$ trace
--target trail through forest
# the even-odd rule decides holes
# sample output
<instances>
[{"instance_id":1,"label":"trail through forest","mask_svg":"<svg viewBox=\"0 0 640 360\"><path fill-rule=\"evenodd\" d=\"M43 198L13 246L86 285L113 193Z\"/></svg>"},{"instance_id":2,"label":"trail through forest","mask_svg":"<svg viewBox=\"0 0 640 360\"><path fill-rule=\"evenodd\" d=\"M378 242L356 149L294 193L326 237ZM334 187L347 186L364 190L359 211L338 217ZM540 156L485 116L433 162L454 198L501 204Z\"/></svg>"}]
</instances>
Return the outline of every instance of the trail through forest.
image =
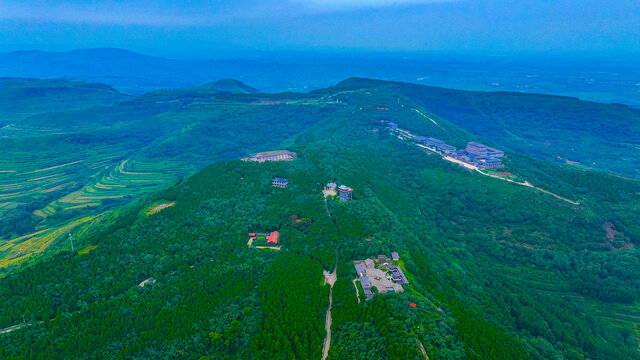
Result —
<instances>
[{"instance_id":1,"label":"trail through forest","mask_svg":"<svg viewBox=\"0 0 640 360\"><path fill-rule=\"evenodd\" d=\"M332 300L332 294L333 286L337 278L337 272L338 256L336 250L336 259L333 271L330 274L327 270L323 270L323 274L325 278L325 284L330 284L329 299L329 305L326 314L325 323L326 335L323 347L323 351L322 360L324 360L327 358L330 346L331 340L331 328L332 320L331 316Z\"/></svg>"}]
</instances>

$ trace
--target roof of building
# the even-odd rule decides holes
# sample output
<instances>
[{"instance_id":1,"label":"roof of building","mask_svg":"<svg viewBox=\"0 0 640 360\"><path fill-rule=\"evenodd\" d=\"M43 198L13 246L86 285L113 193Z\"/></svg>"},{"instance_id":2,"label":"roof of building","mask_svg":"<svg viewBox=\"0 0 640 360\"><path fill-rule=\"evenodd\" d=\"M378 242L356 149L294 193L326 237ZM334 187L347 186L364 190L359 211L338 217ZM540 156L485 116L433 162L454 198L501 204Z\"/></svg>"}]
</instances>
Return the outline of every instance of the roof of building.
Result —
<instances>
[{"instance_id":1,"label":"roof of building","mask_svg":"<svg viewBox=\"0 0 640 360\"><path fill-rule=\"evenodd\" d=\"M480 156L476 156L475 159L477 161L501 161L501 160L495 157L488 155L478 155Z\"/></svg>"},{"instance_id":2,"label":"roof of building","mask_svg":"<svg viewBox=\"0 0 640 360\"><path fill-rule=\"evenodd\" d=\"M355 269L358 274L364 273L366 272L364 266L363 267L362 263L357 263L355 264L354 265Z\"/></svg>"},{"instance_id":3,"label":"roof of building","mask_svg":"<svg viewBox=\"0 0 640 360\"><path fill-rule=\"evenodd\" d=\"M278 231L272 231L266 238L267 243L270 243L277 244L279 240L279 235L280 235Z\"/></svg>"},{"instance_id":4,"label":"roof of building","mask_svg":"<svg viewBox=\"0 0 640 360\"><path fill-rule=\"evenodd\" d=\"M340 190L345 191L352 191L353 189L345 185L341 185L337 188Z\"/></svg>"},{"instance_id":5,"label":"roof of building","mask_svg":"<svg viewBox=\"0 0 640 360\"><path fill-rule=\"evenodd\" d=\"M393 260L395 260L399 259L399 254L396 252L391 252L391 256Z\"/></svg>"},{"instance_id":6,"label":"roof of building","mask_svg":"<svg viewBox=\"0 0 640 360\"><path fill-rule=\"evenodd\" d=\"M366 289L371 287L371 283L367 276L363 276L359 278L359 280L366 291Z\"/></svg>"},{"instance_id":7,"label":"roof of building","mask_svg":"<svg viewBox=\"0 0 640 360\"><path fill-rule=\"evenodd\" d=\"M276 182L288 182L288 179L285 178L275 177L273 181Z\"/></svg>"},{"instance_id":8,"label":"roof of building","mask_svg":"<svg viewBox=\"0 0 640 360\"><path fill-rule=\"evenodd\" d=\"M274 151L262 152L254 154L251 156L262 157L266 156L283 155L294 155L296 154L287 150L278 150Z\"/></svg>"},{"instance_id":9,"label":"roof of building","mask_svg":"<svg viewBox=\"0 0 640 360\"><path fill-rule=\"evenodd\" d=\"M426 141L427 139L426 137L422 136L417 136L413 137L413 140L416 141Z\"/></svg>"},{"instance_id":10,"label":"roof of building","mask_svg":"<svg viewBox=\"0 0 640 360\"><path fill-rule=\"evenodd\" d=\"M455 150L456 148L457 147L444 143L436 145L438 148L448 150Z\"/></svg>"},{"instance_id":11,"label":"roof of building","mask_svg":"<svg viewBox=\"0 0 640 360\"><path fill-rule=\"evenodd\" d=\"M444 141L436 138L430 137L428 137L427 140L433 143L444 143Z\"/></svg>"},{"instance_id":12,"label":"roof of building","mask_svg":"<svg viewBox=\"0 0 640 360\"><path fill-rule=\"evenodd\" d=\"M468 142L468 144L467 145L479 147L487 147L486 145L476 142Z\"/></svg>"},{"instance_id":13,"label":"roof of building","mask_svg":"<svg viewBox=\"0 0 640 360\"><path fill-rule=\"evenodd\" d=\"M365 267L367 268L371 268L375 267L374 263L372 259L368 259L364 260Z\"/></svg>"}]
</instances>

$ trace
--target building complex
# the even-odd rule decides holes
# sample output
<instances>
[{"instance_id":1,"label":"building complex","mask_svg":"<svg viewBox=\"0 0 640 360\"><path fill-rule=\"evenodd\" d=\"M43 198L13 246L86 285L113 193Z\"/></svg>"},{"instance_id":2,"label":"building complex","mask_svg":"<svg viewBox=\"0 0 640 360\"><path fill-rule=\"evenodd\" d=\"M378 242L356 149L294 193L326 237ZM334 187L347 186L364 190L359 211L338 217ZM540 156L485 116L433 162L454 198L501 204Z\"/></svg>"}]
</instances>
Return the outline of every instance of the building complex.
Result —
<instances>
[{"instance_id":1,"label":"building complex","mask_svg":"<svg viewBox=\"0 0 640 360\"><path fill-rule=\"evenodd\" d=\"M416 136L407 131L402 129L395 123L387 123L386 127L389 130L401 134L400 138L412 141L422 147L441 154L477 167L481 169L490 169L504 167L500 158L504 157L504 151L476 142L469 142L464 149L457 150L456 147L448 144L444 141L433 137Z\"/></svg>"},{"instance_id":2,"label":"building complex","mask_svg":"<svg viewBox=\"0 0 640 360\"><path fill-rule=\"evenodd\" d=\"M358 260L354 262L354 267L357 274L357 279L361 284L366 299L368 300L372 298L374 294L371 288L375 287L379 293L404 292L402 285L408 285L409 283L403 271L398 266L391 264L386 255L379 255L377 258L377 266L373 259ZM399 254L395 251L392 255L392 259L399 259Z\"/></svg>"}]
</instances>

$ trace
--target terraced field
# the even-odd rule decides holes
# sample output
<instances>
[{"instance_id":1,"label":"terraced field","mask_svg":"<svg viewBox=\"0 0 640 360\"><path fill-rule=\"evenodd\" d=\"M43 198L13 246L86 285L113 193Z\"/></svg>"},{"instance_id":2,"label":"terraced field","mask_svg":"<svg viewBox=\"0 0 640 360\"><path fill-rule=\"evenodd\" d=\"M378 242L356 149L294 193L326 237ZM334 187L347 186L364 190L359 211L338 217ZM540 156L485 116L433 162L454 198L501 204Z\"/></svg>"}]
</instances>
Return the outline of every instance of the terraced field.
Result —
<instances>
[{"instance_id":1,"label":"terraced field","mask_svg":"<svg viewBox=\"0 0 640 360\"><path fill-rule=\"evenodd\" d=\"M0 267L4 267L24 260L35 254L43 252L47 248L56 241L67 236L72 231L84 224L85 225L95 219L95 216L78 219L70 222L62 226L56 227L46 228L30 234L2 242L0 246Z\"/></svg>"},{"instance_id":2,"label":"terraced field","mask_svg":"<svg viewBox=\"0 0 640 360\"><path fill-rule=\"evenodd\" d=\"M0 248L0 267L28 258L30 252L38 252L66 236L67 232L77 227L77 221L98 216L130 201L139 196L169 185L180 177L198 170L213 162L243 157L250 153L281 148L281 142L342 107L339 103L293 98L268 94L224 94L209 89L200 91L161 91L107 106L74 109L33 115L0 128L0 148L4 153L0 160ZM277 106L255 106L253 101L277 101ZM256 128L262 129L262 136L255 137ZM236 126L238 120L243 120L246 126Z\"/></svg>"}]
</instances>

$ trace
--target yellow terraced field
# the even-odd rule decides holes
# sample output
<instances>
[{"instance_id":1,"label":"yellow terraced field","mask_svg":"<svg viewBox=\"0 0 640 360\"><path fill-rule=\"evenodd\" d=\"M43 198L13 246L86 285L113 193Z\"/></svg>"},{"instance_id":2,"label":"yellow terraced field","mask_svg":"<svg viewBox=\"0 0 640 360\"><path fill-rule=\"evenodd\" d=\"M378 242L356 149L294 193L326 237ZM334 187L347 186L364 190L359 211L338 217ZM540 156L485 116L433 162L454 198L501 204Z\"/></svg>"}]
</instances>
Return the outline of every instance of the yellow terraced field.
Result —
<instances>
[{"instance_id":1,"label":"yellow terraced field","mask_svg":"<svg viewBox=\"0 0 640 360\"><path fill-rule=\"evenodd\" d=\"M84 248L78 251L77 253L80 255L88 254L90 251L94 250L99 246L95 245L89 245Z\"/></svg>"},{"instance_id":2,"label":"yellow terraced field","mask_svg":"<svg viewBox=\"0 0 640 360\"><path fill-rule=\"evenodd\" d=\"M59 239L63 238L74 229L79 226L94 219L95 216L72 221L69 223L54 229L50 228L41 231L17 238L8 240L0 249L0 251L8 251L0 259L0 268L16 262L17 260L34 253L42 252L54 242Z\"/></svg>"},{"instance_id":3,"label":"yellow terraced field","mask_svg":"<svg viewBox=\"0 0 640 360\"><path fill-rule=\"evenodd\" d=\"M36 170L30 172L26 172L19 175L34 173L46 171L56 169L67 166L82 162L85 160L79 160L77 161L71 162L63 164L50 167Z\"/></svg>"},{"instance_id":4,"label":"yellow terraced field","mask_svg":"<svg viewBox=\"0 0 640 360\"><path fill-rule=\"evenodd\" d=\"M90 207L99 206L102 204L100 203L89 203L85 204L68 207L63 208L66 210L70 210L79 208L83 208L88 206Z\"/></svg>"},{"instance_id":5,"label":"yellow terraced field","mask_svg":"<svg viewBox=\"0 0 640 360\"><path fill-rule=\"evenodd\" d=\"M70 183L61 184L41 191L39 192L43 193L47 193L61 189L70 185L74 183L68 182Z\"/></svg>"},{"instance_id":6,"label":"yellow terraced field","mask_svg":"<svg viewBox=\"0 0 640 360\"><path fill-rule=\"evenodd\" d=\"M36 181L46 179L62 176L64 176L64 174L51 174L53 175L49 175L36 178L27 179L27 181L32 182L32 181Z\"/></svg>"}]
</instances>

